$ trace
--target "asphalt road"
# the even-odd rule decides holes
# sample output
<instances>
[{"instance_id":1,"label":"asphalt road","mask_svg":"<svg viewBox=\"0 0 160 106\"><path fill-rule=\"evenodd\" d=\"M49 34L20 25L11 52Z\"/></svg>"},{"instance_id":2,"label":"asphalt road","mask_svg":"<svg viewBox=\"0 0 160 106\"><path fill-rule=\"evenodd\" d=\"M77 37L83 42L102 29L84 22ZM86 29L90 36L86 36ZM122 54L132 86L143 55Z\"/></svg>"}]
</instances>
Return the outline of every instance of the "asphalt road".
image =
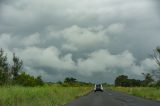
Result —
<instances>
[{"instance_id":1,"label":"asphalt road","mask_svg":"<svg viewBox=\"0 0 160 106\"><path fill-rule=\"evenodd\" d=\"M160 102L154 101L149 100L138 97L132 96L124 93L118 92L107 90L108 91L100 92L92 92L90 93L85 96L79 98L75 100L68 104L64 105L65 106L160 106Z\"/></svg>"}]
</instances>

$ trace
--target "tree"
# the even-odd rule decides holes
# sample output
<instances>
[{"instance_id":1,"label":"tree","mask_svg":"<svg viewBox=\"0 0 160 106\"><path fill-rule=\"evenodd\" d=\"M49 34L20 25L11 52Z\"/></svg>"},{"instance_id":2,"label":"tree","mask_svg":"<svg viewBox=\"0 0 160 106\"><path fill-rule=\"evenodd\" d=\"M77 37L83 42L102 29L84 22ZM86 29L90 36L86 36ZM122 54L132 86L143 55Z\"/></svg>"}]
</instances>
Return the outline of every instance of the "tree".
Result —
<instances>
[{"instance_id":1,"label":"tree","mask_svg":"<svg viewBox=\"0 0 160 106\"><path fill-rule=\"evenodd\" d=\"M29 86L33 87L36 86L40 86L44 85L44 83L41 78L41 76L38 76L36 79L35 77L25 73L24 71L23 73L22 73L15 78L16 84L24 86Z\"/></svg>"},{"instance_id":2,"label":"tree","mask_svg":"<svg viewBox=\"0 0 160 106\"><path fill-rule=\"evenodd\" d=\"M119 86L128 87L136 87L141 86L141 83L142 81L134 79L128 79L128 76L122 75L121 75L117 77L115 81L115 86Z\"/></svg>"},{"instance_id":3,"label":"tree","mask_svg":"<svg viewBox=\"0 0 160 106\"><path fill-rule=\"evenodd\" d=\"M153 74L157 79L158 80L156 86L160 86L160 47L158 47L152 51L154 51L154 59L156 62L158 66L158 69L153 71Z\"/></svg>"},{"instance_id":4,"label":"tree","mask_svg":"<svg viewBox=\"0 0 160 106\"><path fill-rule=\"evenodd\" d=\"M143 74L145 79L144 78L143 85L143 86L147 86L155 80L153 79L151 74L150 73L144 74L146 73L141 73Z\"/></svg>"},{"instance_id":5,"label":"tree","mask_svg":"<svg viewBox=\"0 0 160 106\"><path fill-rule=\"evenodd\" d=\"M21 61L19 57L15 56L15 53L13 53L13 65L11 69L12 74L13 76L13 80L18 76L20 71L21 71L23 65L23 61L22 60Z\"/></svg>"},{"instance_id":6,"label":"tree","mask_svg":"<svg viewBox=\"0 0 160 106\"><path fill-rule=\"evenodd\" d=\"M128 83L129 87L136 87L141 86L142 81L134 79L128 79L129 85Z\"/></svg>"},{"instance_id":7,"label":"tree","mask_svg":"<svg viewBox=\"0 0 160 106\"><path fill-rule=\"evenodd\" d=\"M156 47L158 48L154 49L154 58L159 67L160 67L160 47Z\"/></svg>"},{"instance_id":8,"label":"tree","mask_svg":"<svg viewBox=\"0 0 160 106\"><path fill-rule=\"evenodd\" d=\"M57 84L62 85L64 83L61 81L56 82Z\"/></svg>"},{"instance_id":9,"label":"tree","mask_svg":"<svg viewBox=\"0 0 160 106\"><path fill-rule=\"evenodd\" d=\"M9 68L9 64L7 62L7 55L4 55L4 53L2 49L0 51L0 85L3 85L8 83L10 78Z\"/></svg>"},{"instance_id":10,"label":"tree","mask_svg":"<svg viewBox=\"0 0 160 106\"><path fill-rule=\"evenodd\" d=\"M122 75L121 75L117 77L115 81L115 86L128 86L128 76Z\"/></svg>"},{"instance_id":11,"label":"tree","mask_svg":"<svg viewBox=\"0 0 160 106\"><path fill-rule=\"evenodd\" d=\"M64 83L73 84L77 82L77 79L76 79L72 77L71 78L67 77L66 79L65 77Z\"/></svg>"},{"instance_id":12,"label":"tree","mask_svg":"<svg viewBox=\"0 0 160 106\"><path fill-rule=\"evenodd\" d=\"M41 86L45 84L44 83L41 77L42 76L38 76L36 79L37 85Z\"/></svg>"}]
</instances>

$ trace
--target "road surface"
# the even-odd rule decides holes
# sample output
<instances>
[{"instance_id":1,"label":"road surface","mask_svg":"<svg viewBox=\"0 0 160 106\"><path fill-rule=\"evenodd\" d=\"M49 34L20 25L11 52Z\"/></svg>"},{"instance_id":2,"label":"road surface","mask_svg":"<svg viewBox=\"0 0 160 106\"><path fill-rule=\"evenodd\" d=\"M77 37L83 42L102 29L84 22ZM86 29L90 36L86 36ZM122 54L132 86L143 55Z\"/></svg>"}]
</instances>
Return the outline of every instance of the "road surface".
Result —
<instances>
[{"instance_id":1,"label":"road surface","mask_svg":"<svg viewBox=\"0 0 160 106\"><path fill-rule=\"evenodd\" d=\"M85 96L79 98L75 100L68 104L64 105L65 106L160 106L160 102L154 101L149 100L138 97L132 96L124 93L112 91L110 90L106 90L108 91L100 92L92 92L90 93Z\"/></svg>"}]
</instances>

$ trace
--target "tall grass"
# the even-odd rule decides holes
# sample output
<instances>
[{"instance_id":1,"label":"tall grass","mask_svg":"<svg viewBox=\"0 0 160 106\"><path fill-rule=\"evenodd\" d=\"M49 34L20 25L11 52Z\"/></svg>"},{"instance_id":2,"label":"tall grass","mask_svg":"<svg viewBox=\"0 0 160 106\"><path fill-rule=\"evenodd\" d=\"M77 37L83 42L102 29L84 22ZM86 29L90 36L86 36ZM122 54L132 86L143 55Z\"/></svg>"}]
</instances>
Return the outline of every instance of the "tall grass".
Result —
<instances>
[{"instance_id":1,"label":"tall grass","mask_svg":"<svg viewBox=\"0 0 160 106\"><path fill-rule=\"evenodd\" d=\"M160 89L151 87L111 87L112 90L121 91L121 92L125 92L132 95L141 97L149 99L154 100L160 101Z\"/></svg>"},{"instance_id":2,"label":"tall grass","mask_svg":"<svg viewBox=\"0 0 160 106\"><path fill-rule=\"evenodd\" d=\"M0 106L61 106L65 104L79 96L81 96L85 94L91 90L91 88L89 87L71 87L53 86L35 87L23 87L15 86L12 86L8 87L0 87Z\"/></svg>"}]
</instances>

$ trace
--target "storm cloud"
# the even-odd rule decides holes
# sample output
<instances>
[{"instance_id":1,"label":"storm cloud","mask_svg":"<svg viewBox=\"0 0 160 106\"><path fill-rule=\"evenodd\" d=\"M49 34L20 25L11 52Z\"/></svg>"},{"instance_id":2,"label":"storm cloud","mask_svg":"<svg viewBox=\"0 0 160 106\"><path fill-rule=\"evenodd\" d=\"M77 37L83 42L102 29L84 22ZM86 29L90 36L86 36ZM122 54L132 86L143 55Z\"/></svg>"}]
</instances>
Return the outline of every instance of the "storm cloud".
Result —
<instances>
[{"instance_id":1,"label":"storm cloud","mask_svg":"<svg viewBox=\"0 0 160 106\"><path fill-rule=\"evenodd\" d=\"M0 3L0 47L7 51L10 58L13 51L24 60L24 71L33 75L41 75L44 80L49 81L54 81L63 80L65 77L70 76L78 78L79 80L95 82L106 82L113 83L115 77L121 74L125 74L131 77L142 79L141 73L149 72L157 68L155 62L150 56L156 46L160 45L159 38L160 40L160 25L158 0L91 0L93 1L85 0L78 1L76 0L67 0L63 1L61 0L57 1L53 0L15 0L17 1L9 0L2 0Z\"/></svg>"}]
</instances>

